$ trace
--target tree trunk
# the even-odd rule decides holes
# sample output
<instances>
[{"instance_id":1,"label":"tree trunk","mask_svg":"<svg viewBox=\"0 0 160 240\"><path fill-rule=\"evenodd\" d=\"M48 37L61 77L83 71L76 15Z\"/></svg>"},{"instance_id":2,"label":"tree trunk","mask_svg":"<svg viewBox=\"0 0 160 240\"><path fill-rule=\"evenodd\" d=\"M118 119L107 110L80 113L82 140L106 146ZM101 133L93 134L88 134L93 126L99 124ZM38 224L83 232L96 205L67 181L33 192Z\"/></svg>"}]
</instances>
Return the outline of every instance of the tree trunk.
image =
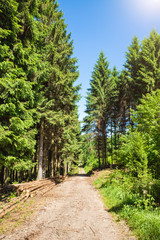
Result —
<instances>
[{"instance_id":1,"label":"tree trunk","mask_svg":"<svg viewBox=\"0 0 160 240\"><path fill-rule=\"evenodd\" d=\"M5 166L4 171L4 185L7 185L8 183L8 179L9 171Z\"/></svg>"},{"instance_id":2,"label":"tree trunk","mask_svg":"<svg viewBox=\"0 0 160 240\"><path fill-rule=\"evenodd\" d=\"M52 175L51 175L53 170L52 169L52 164L51 160L52 156L52 153L51 148L48 152L48 166L47 173L47 177L52 177Z\"/></svg>"},{"instance_id":3,"label":"tree trunk","mask_svg":"<svg viewBox=\"0 0 160 240\"><path fill-rule=\"evenodd\" d=\"M0 173L0 182L2 186L4 183L4 166L2 166Z\"/></svg>"},{"instance_id":4,"label":"tree trunk","mask_svg":"<svg viewBox=\"0 0 160 240\"><path fill-rule=\"evenodd\" d=\"M124 105L122 115L122 134L125 134L126 130L126 109Z\"/></svg>"},{"instance_id":5,"label":"tree trunk","mask_svg":"<svg viewBox=\"0 0 160 240\"><path fill-rule=\"evenodd\" d=\"M13 169L12 178L12 182L16 181L15 180L15 171Z\"/></svg>"},{"instance_id":6,"label":"tree trunk","mask_svg":"<svg viewBox=\"0 0 160 240\"><path fill-rule=\"evenodd\" d=\"M106 131L106 124L104 120L102 120L102 156L103 168L107 167L106 166L107 151L107 146Z\"/></svg>"},{"instance_id":7,"label":"tree trunk","mask_svg":"<svg viewBox=\"0 0 160 240\"><path fill-rule=\"evenodd\" d=\"M116 151L117 149L117 133L116 130L117 132L116 127L116 121L114 119L114 147Z\"/></svg>"},{"instance_id":8,"label":"tree trunk","mask_svg":"<svg viewBox=\"0 0 160 240\"><path fill-rule=\"evenodd\" d=\"M108 143L107 132L105 128L105 167L107 167L108 161L108 144L107 146Z\"/></svg>"},{"instance_id":9,"label":"tree trunk","mask_svg":"<svg viewBox=\"0 0 160 240\"><path fill-rule=\"evenodd\" d=\"M60 175L64 176L64 161L62 160L60 160Z\"/></svg>"},{"instance_id":10,"label":"tree trunk","mask_svg":"<svg viewBox=\"0 0 160 240\"><path fill-rule=\"evenodd\" d=\"M58 166L57 153L57 146L55 143L54 157L54 175L56 176L58 172Z\"/></svg>"},{"instance_id":11,"label":"tree trunk","mask_svg":"<svg viewBox=\"0 0 160 240\"><path fill-rule=\"evenodd\" d=\"M68 173L68 162L66 162L65 165L65 175L69 174Z\"/></svg>"},{"instance_id":12,"label":"tree trunk","mask_svg":"<svg viewBox=\"0 0 160 240\"><path fill-rule=\"evenodd\" d=\"M38 173L37 180L39 180L43 178L43 153L44 137L44 118L42 118L40 124L40 135L39 148L38 163Z\"/></svg>"},{"instance_id":13,"label":"tree trunk","mask_svg":"<svg viewBox=\"0 0 160 240\"><path fill-rule=\"evenodd\" d=\"M47 162L48 154L47 139L46 140L44 136L43 147L43 156L42 171L42 178L45 179L46 175L46 170Z\"/></svg>"},{"instance_id":14,"label":"tree trunk","mask_svg":"<svg viewBox=\"0 0 160 240\"><path fill-rule=\"evenodd\" d=\"M15 173L15 179L17 183L18 181L18 174L17 169Z\"/></svg>"},{"instance_id":15,"label":"tree trunk","mask_svg":"<svg viewBox=\"0 0 160 240\"><path fill-rule=\"evenodd\" d=\"M36 135L36 140L35 138L36 142L35 149L35 153L32 160L35 164L37 162L38 152L38 143L39 137L37 133ZM37 173L37 163L34 167L32 174L32 178L35 179L36 179ZM36 125L37 130L38 129L38 125Z\"/></svg>"},{"instance_id":16,"label":"tree trunk","mask_svg":"<svg viewBox=\"0 0 160 240\"><path fill-rule=\"evenodd\" d=\"M101 158L100 160L101 157L100 152L101 146L100 141L101 143L100 139L101 141L100 132L100 123L98 120L97 125L98 135L97 139L98 145L98 159L99 165L99 169L101 169Z\"/></svg>"},{"instance_id":17,"label":"tree trunk","mask_svg":"<svg viewBox=\"0 0 160 240\"><path fill-rule=\"evenodd\" d=\"M98 147L97 145L98 149L97 147L98 155L99 169L101 169L101 165L100 156L100 132L98 128L98 135L97 139Z\"/></svg>"},{"instance_id":18,"label":"tree trunk","mask_svg":"<svg viewBox=\"0 0 160 240\"><path fill-rule=\"evenodd\" d=\"M111 121L111 166L110 166L112 169L113 165L113 139L112 132L113 134L112 127L112 119Z\"/></svg>"}]
</instances>

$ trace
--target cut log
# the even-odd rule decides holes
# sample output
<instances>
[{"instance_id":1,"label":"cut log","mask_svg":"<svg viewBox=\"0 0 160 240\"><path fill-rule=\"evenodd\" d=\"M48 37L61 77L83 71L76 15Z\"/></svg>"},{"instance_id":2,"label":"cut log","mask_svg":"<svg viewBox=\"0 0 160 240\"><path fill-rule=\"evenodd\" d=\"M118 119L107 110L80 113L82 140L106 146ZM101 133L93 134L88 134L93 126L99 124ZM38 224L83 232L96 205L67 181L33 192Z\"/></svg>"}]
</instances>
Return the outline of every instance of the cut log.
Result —
<instances>
[{"instance_id":1,"label":"cut log","mask_svg":"<svg viewBox=\"0 0 160 240\"><path fill-rule=\"evenodd\" d=\"M65 178L63 177L57 177L49 179L44 179L37 181L26 183L11 185L6 186L6 188L4 189L11 191L16 191L17 195L12 201L9 201L6 203L1 202L0 207L1 207L0 212L0 218L3 218L6 214L14 209L20 201L21 202L26 201L29 197L40 196L40 195L42 196L46 194L48 192L58 183L62 182Z\"/></svg>"}]
</instances>

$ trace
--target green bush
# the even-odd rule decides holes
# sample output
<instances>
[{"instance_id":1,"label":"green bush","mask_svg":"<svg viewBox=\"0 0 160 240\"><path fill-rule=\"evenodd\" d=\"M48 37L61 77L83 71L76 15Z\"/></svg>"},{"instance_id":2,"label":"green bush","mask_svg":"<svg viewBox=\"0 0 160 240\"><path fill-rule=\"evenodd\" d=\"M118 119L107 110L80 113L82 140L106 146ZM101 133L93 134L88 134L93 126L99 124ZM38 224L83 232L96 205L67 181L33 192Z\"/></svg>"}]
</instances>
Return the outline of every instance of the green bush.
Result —
<instances>
[{"instance_id":1,"label":"green bush","mask_svg":"<svg viewBox=\"0 0 160 240\"><path fill-rule=\"evenodd\" d=\"M141 240L160 240L160 209L156 205L154 199L152 195L142 191L141 186L141 182L136 178L127 172L117 170L110 174L100 176L95 182L95 186L99 189L105 203L111 212L115 212L122 218L126 220L132 229ZM156 192L156 187L154 187L159 185L152 184L150 192Z\"/></svg>"}]
</instances>

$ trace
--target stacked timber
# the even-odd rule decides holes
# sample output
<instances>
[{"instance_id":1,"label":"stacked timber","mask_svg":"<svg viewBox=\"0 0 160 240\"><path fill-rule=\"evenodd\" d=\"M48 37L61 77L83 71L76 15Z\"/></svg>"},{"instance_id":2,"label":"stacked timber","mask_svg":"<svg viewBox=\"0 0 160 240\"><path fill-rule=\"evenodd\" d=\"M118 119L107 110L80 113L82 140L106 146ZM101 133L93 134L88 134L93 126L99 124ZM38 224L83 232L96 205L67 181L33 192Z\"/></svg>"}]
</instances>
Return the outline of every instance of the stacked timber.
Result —
<instances>
[{"instance_id":1,"label":"stacked timber","mask_svg":"<svg viewBox=\"0 0 160 240\"><path fill-rule=\"evenodd\" d=\"M16 192L16 197L14 197L11 201L9 198L4 201L0 201L0 218L3 218L7 213L11 211L16 207L19 202L23 202L27 200L30 197L38 196L42 196L46 194L45 193L49 192L57 183L59 183L64 180L64 177L58 177L56 178L44 179L42 180L25 183L17 184L13 184L6 186L5 185L5 189L0 188L1 192L3 190L8 191L12 191Z\"/></svg>"}]
</instances>

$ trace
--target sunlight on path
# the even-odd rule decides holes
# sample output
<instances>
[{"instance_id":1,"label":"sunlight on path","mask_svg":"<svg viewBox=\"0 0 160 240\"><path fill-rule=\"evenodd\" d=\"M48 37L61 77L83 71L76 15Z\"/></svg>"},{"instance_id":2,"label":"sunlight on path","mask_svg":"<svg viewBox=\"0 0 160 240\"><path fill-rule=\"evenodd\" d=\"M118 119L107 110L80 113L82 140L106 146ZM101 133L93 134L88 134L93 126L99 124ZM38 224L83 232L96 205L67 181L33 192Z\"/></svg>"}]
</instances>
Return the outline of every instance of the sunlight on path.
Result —
<instances>
[{"instance_id":1,"label":"sunlight on path","mask_svg":"<svg viewBox=\"0 0 160 240\"><path fill-rule=\"evenodd\" d=\"M80 167L80 175L68 178L67 180L53 189L53 193L48 193L48 197L47 201L45 205L34 217L31 221L21 228L21 231L17 231L16 233L3 239L7 240L11 239L18 240L26 239L27 240L115 240L134 239L129 237L125 237L124 235L116 223L112 220L112 216L104 208L104 206L98 193L89 182L89 178L84 175L84 169Z\"/></svg>"}]
</instances>

